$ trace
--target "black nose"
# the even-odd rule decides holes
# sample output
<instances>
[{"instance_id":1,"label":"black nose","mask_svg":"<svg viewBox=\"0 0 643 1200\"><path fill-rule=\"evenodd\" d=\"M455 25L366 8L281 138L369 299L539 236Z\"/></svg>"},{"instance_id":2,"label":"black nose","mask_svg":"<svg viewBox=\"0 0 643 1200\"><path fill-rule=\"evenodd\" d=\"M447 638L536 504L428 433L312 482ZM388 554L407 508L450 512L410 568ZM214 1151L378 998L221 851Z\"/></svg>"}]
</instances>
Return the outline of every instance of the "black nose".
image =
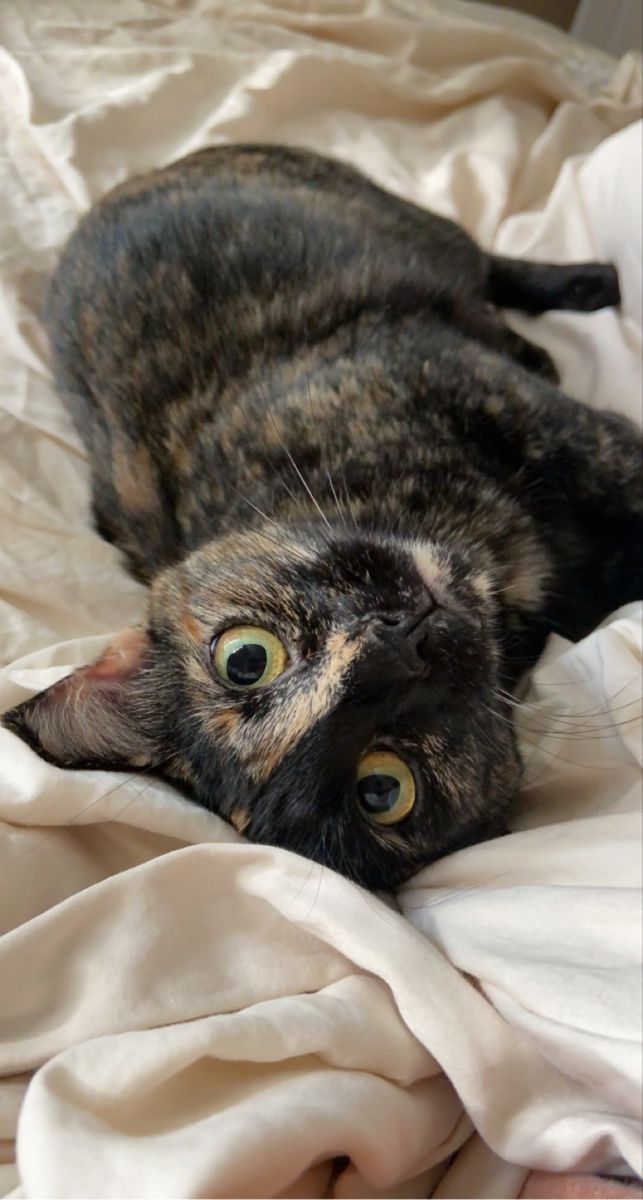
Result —
<instances>
[{"instance_id":1,"label":"black nose","mask_svg":"<svg viewBox=\"0 0 643 1200\"><path fill-rule=\"evenodd\" d=\"M431 640L431 630L434 623L434 609L431 612L423 616L420 621L413 626L405 636L411 650L423 666L428 666L430 662Z\"/></svg>"},{"instance_id":2,"label":"black nose","mask_svg":"<svg viewBox=\"0 0 643 1200\"><path fill-rule=\"evenodd\" d=\"M431 652L434 628L441 624L440 609L434 602L411 615L407 612L375 614L375 631L378 642L398 656L414 673L425 674L431 663Z\"/></svg>"},{"instance_id":3,"label":"black nose","mask_svg":"<svg viewBox=\"0 0 643 1200\"><path fill-rule=\"evenodd\" d=\"M420 614L416 614L401 625L399 629L400 635L404 642L406 655L410 657L411 661L415 661L420 669L424 669L430 665L432 638L432 634L436 623L440 623L439 613L441 609L433 603Z\"/></svg>"}]
</instances>

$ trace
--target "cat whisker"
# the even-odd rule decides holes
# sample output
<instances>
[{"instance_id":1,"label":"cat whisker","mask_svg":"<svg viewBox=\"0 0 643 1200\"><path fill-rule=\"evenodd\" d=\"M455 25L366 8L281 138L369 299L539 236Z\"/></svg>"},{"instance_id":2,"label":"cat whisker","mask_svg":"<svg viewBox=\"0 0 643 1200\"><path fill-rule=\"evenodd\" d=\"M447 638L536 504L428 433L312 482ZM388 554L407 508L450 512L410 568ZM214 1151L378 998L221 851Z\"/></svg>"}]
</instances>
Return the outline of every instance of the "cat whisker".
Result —
<instances>
[{"instance_id":1,"label":"cat whisker","mask_svg":"<svg viewBox=\"0 0 643 1200\"><path fill-rule=\"evenodd\" d=\"M499 880L511 875L512 871L502 871L479 883L446 889L446 893L438 896L433 899L429 898L423 903L411 906L405 906L405 911L410 912L422 911L431 908L438 907L462 896L474 895L484 890L491 884L495 884Z\"/></svg>"},{"instance_id":2,"label":"cat whisker","mask_svg":"<svg viewBox=\"0 0 643 1200\"><path fill-rule=\"evenodd\" d=\"M640 707L641 701L639 697L616 706L612 703L627 687L631 686L631 681L627 681L623 686L616 690L606 702L606 706L600 705L576 712L560 713L546 711L547 720L555 720L569 724L574 728L576 722L586 717L598 717L605 716L607 724L614 724L610 719L613 714L620 712L635 705ZM527 700L520 701L502 689L495 689L494 694L496 699L513 707L522 709L528 708L544 716L542 707ZM628 719L626 722L640 720L640 712ZM605 728L605 724L586 728L595 728L599 730ZM567 686L573 686L575 681L571 681ZM576 686L581 686L580 680Z\"/></svg>"},{"instance_id":3,"label":"cat whisker","mask_svg":"<svg viewBox=\"0 0 643 1200\"><path fill-rule=\"evenodd\" d=\"M509 726L519 739L524 741L535 749L549 755L552 760L557 760L578 767L591 766L593 770L608 771L614 770L617 764L603 765L583 763L577 760L568 758L547 748L543 741L535 741L526 734L530 733L545 738L553 736L550 730L526 729L525 728L517 729L513 720L505 717L482 702L482 707L493 717ZM567 741L600 740L595 738L588 739L567 737Z\"/></svg>"},{"instance_id":4,"label":"cat whisker","mask_svg":"<svg viewBox=\"0 0 643 1200\"><path fill-rule=\"evenodd\" d=\"M235 489L241 500L254 510L259 515L267 522L277 528L279 528L279 524L263 510L246 496L237 489Z\"/></svg>"},{"instance_id":5,"label":"cat whisker","mask_svg":"<svg viewBox=\"0 0 643 1200\"><path fill-rule=\"evenodd\" d=\"M284 477L279 473L279 480L283 488L286 493L290 498L295 506L298 506L299 502L297 498L292 490L288 485L283 478Z\"/></svg>"},{"instance_id":6,"label":"cat whisker","mask_svg":"<svg viewBox=\"0 0 643 1200\"><path fill-rule=\"evenodd\" d=\"M621 735L616 732L619 728L638 725L641 720L641 714L619 721L597 726L575 726L558 728L554 725L531 725L521 724L520 729L516 729L515 721L496 711L496 718L521 733L527 732L539 736L571 741L594 741L609 740ZM549 714L541 714L545 719ZM610 727L614 732L606 732ZM493 712L492 708L487 711Z\"/></svg>"},{"instance_id":7,"label":"cat whisker","mask_svg":"<svg viewBox=\"0 0 643 1200\"><path fill-rule=\"evenodd\" d=\"M310 864L310 868L306 877L302 883L301 882L292 900L293 905L308 885L312 876L316 864L314 860L311 860Z\"/></svg>"},{"instance_id":8,"label":"cat whisker","mask_svg":"<svg viewBox=\"0 0 643 1200\"><path fill-rule=\"evenodd\" d=\"M272 412L268 409L268 416L272 423L278 438L283 449L297 476L313 504L328 532L332 536L333 530L331 525L318 502L296 462L290 450L281 436Z\"/></svg>"},{"instance_id":9,"label":"cat whisker","mask_svg":"<svg viewBox=\"0 0 643 1200\"><path fill-rule=\"evenodd\" d=\"M316 892L311 905L310 906L303 919L306 920L311 914L319 898L324 876L324 866L318 862L313 863L318 869L318 880Z\"/></svg>"},{"instance_id":10,"label":"cat whisker","mask_svg":"<svg viewBox=\"0 0 643 1200\"><path fill-rule=\"evenodd\" d=\"M352 505L344 467L342 467L341 473L345 498L355 531L359 533L359 528L354 509Z\"/></svg>"},{"instance_id":11,"label":"cat whisker","mask_svg":"<svg viewBox=\"0 0 643 1200\"><path fill-rule=\"evenodd\" d=\"M268 523L283 534L283 530L279 523L269 516L257 505L237 489L235 489L241 500L251 508ZM276 545L283 553L284 547L284 541L277 538L269 534L266 530L260 529L254 530L258 536L262 537ZM288 549L289 555L303 564L307 562L307 558L299 549L289 544Z\"/></svg>"},{"instance_id":12,"label":"cat whisker","mask_svg":"<svg viewBox=\"0 0 643 1200\"><path fill-rule=\"evenodd\" d=\"M326 474L328 481L334 500L338 515L345 529L348 530L348 526L345 514L341 508L337 495L330 471L326 468Z\"/></svg>"},{"instance_id":13,"label":"cat whisker","mask_svg":"<svg viewBox=\"0 0 643 1200\"><path fill-rule=\"evenodd\" d=\"M395 914L389 912L384 904L377 904L360 882L353 869L346 849L344 837L344 831L340 825L337 832L336 846L339 853L339 861L336 869L352 883L356 884L360 889L362 898L370 909L385 922L389 922L395 919ZM400 911L398 905L397 914Z\"/></svg>"},{"instance_id":14,"label":"cat whisker","mask_svg":"<svg viewBox=\"0 0 643 1200\"><path fill-rule=\"evenodd\" d=\"M609 719L607 713L605 722L597 724L582 724L571 721L565 721L560 718L552 717L551 724L534 725L528 726L524 723L523 728L528 728L533 732L560 737L566 737L570 740L580 740L594 737L599 741L602 737L615 736L611 733L607 734L607 730L617 730L640 724L642 715L640 710L631 716L616 720ZM546 713L540 713L545 723L550 715ZM579 714L579 722L583 716ZM507 719L498 714L501 719Z\"/></svg>"},{"instance_id":15,"label":"cat whisker","mask_svg":"<svg viewBox=\"0 0 643 1200\"><path fill-rule=\"evenodd\" d=\"M314 423L315 417L310 382L310 376L308 358L308 333L306 330L305 374L308 398L311 421ZM345 528L347 528L347 524L345 515L341 508L330 470L326 467L325 472L334 501L338 516Z\"/></svg>"},{"instance_id":16,"label":"cat whisker","mask_svg":"<svg viewBox=\"0 0 643 1200\"><path fill-rule=\"evenodd\" d=\"M262 529L258 529L254 531L261 538L268 541L273 545L283 554L285 545L284 541L277 538L271 535L266 531ZM287 547L289 557L302 565L308 565L308 560L305 555L289 543Z\"/></svg>"},{"instance_id":17,"label":"cat whisker","mask_svg":"<svg viewBox=\"0 0 643 1200\"><path fill-rule=\"evenodd\" d=\"M342 510L334 483L329 469L325 467L325 472L333 497L336 509L344 527L348 530L348 525L345 512ZM310 383L310 377L307 356L306 358L305 371L307 388L311 418L314 420L314 413ZM346 482L345 473L343 470L344 492L345 499L351 513L353 524L356 530L358 528L354 513L350 504L350 499Z\"/></svg>"},{"instance_id":18,"label":"cat whisker","mask_svg":"<svg viewBox=\"0 0 643 1200\"><path fill-rule=\"evenodd\" d=\"M374 335L381 330L388 319L390 315L390 306L385 304L380 316L371 322L364 335L353 352L353 362L358 360L365 347Z\"/></svg>"},{"instance_id":19,"label":"cat whisker","mask_svg":"<svg viewBox=\"0 0 643 1200\"><path fill-rule=\"evenodd\" d=\"M331 536L333 532L332 527L317 501L280 432L271 409L269 400L258 379L255 384L264 402L265 412L273 427L279 443L286 455L300 482L316 509ZM295 505L299 503L296 497L286 483L279 471L275 468L280 483Z\"/></svg>"},{"instance_id":20,"label":"cat whisker","mask_svg":"<svg viewBox=\"0 0 643 1200\"><path fill-rule=\"evenodd\" d=\"M72 818L63 825L56 826L40 838L37 842L21 852L7 858L6 866L10 866L38 850L46 843L52 840L57 834L64 833L72 827L76 827L81 818L99 803L140 777L146 773L143 769L131 774L125 779L118 782L77 811ZM153 781L148 781L136 791L135 795L129 797L125 804L108 818L110 822L116 821L151 785ZM17 829L27 832L34 827L26 825L16 825ZM155 773L161 769L156 767Z\"/></svg>"}]
</instances>

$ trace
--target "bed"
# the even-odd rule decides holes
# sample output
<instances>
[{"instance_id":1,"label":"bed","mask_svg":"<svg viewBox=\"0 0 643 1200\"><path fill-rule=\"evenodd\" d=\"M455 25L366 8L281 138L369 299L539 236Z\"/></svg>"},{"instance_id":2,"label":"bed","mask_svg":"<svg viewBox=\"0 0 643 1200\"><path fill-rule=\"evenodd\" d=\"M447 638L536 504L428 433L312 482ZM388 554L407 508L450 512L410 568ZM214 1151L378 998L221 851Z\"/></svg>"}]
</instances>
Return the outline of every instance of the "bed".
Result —
<instances>
[{"instance_id":1,"label":"bed","mask_svg":"<svg viewBox=\"0 0 643 1200\"><path fill-rule=\"evenodd\" d=\"M29 1197L365 1196L518 1197L530 1171L641 1175L641 605L628 605L575 646L553 636L527 687L519 725L526 769L510 836L454 855L423 871L392 897L378 898L288 852L246 843L231 827L151 778L56 770L0 729L0 1195ZM233 140L280 141L334 154L399 194L460 220L486 247L535 259L611 258L622 273L622 309L510 319L553 354L571 395L641 418L641 62L633 52L618 62L544 25L486 5L442 0L82 0L0 5L0 712L97 654L112 632L141 618L146 596L88 524L86 456L52 387L38 310L61 245L87 206L118 180L204 146Z\"/></svg>"}]
</instances>

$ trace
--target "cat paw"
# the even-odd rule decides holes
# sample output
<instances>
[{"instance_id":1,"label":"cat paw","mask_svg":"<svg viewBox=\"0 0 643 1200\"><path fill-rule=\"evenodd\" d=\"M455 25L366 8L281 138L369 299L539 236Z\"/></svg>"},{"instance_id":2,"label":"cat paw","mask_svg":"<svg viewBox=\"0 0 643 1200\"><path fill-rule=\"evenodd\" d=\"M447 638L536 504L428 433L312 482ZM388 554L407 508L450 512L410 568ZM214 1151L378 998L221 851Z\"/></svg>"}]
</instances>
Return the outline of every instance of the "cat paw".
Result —
<instances>
[{"instance_id":1,"label":"cat paw","mask_svg":"<svg viewBox=\"0 0 643 1200\"><path fill-rule=\"evenodd\" d=\"M621 300L620 286L616 269L612 264L588 263L572 267L561 291L559 307L568 310L582 312L591 312L606 307L617 307Z\"/></svg>"}]
</instances>

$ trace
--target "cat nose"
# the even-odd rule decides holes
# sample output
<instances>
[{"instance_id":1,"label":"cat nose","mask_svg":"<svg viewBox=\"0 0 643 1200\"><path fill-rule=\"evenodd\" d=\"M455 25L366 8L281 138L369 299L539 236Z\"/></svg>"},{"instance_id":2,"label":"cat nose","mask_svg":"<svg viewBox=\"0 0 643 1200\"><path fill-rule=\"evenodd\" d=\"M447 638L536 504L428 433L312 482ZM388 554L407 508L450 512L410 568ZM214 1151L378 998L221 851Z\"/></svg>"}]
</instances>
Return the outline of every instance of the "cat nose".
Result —
<instances>
[{"instance_id":1,"label":"cat nose","mask_svg":"<svg viewBox=\"0 0 643 1200\"><path fill-rule=\"evenodd\" d=\"M432 609L404 635L407 642L409 651L415 656L422 667L428 666L430 661L431 639L431 633L434 622L435 609Z\"/></svg>"},{"instance_id":2,"label":"cat nose","mask_svg":"<svg viewBox=\"0 0 643 1200\"><path fill-rule=\"evenodd\" d=\"M373 614L376 636L379 643L400 657L414 673L424 674L430 665L433 628L441 623L439 606L432 602L421 611L411 614L407 612L390 612Z\"/></svg>"}]
</instances>

